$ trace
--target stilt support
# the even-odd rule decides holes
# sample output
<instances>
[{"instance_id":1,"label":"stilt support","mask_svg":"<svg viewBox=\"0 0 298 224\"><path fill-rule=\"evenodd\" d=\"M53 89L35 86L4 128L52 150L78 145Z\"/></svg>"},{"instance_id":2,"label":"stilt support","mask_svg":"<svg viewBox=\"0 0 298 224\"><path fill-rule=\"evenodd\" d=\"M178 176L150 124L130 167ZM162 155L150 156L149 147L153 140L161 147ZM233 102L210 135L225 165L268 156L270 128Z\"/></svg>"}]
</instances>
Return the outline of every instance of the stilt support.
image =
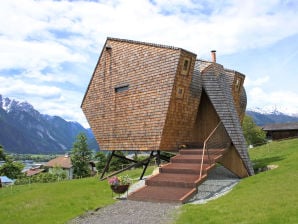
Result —
<instances>
[{"instance_id":1,"label":"stilt support","mask_svg":"<svg viewBox=\"0 0 298 224\"><path fill-rule=\"evenodd\" d=\"M170 161L170 157L166 156L160 154L160 150L155 151L151 151L150 156L140 161L138 161L124 157L124 156L116 154L116 153L115 149L110 155L108 159L104 169L101 175L100 180L104 180L110 177L118 174L125 171L130 169L141 165L143 166L143 170L141 176L140 175L140 180L142 179L146 171L148 166L150 163L152 159L156 158L156 161L159 167L160 163L160 160L163 160L168 162ZM111 161L114 156L123 160L126 160L133 163L127 167L117 171L113 172L113 173L106 176L104 175L108 172Z\"/></svg>"}]
</instances>

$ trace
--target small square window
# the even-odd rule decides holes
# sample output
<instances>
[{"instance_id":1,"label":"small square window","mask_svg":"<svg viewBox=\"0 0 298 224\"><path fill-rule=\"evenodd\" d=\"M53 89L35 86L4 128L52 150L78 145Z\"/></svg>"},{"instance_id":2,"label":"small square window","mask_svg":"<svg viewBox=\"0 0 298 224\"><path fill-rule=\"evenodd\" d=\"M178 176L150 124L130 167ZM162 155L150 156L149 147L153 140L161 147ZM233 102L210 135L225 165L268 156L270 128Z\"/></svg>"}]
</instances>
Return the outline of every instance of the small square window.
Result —
<instances>
[{"instance_id":1,"label":"small square window","mask_svg":"<svg viewBox=\"0 0 298 224\"><path fill-rule=\"evenodd\" d=\"M237 77L239 78L236 78L235 85L235 89L237 92L240 88L241 84L241 78Z\"/></svg>"},{"instance_id":2,"label":"small square window","mask_svg":"<svg viewBox=\"0 0 298 224\"><path fill-rule=\"evenodd\" d=\"M191 62L191 59L189 58L184 58L182 66L181 74L186 75L188 74Z\"/></svg>"},{"instance_id":3,"label":"small square window","mask_svg":"<svg viewBox=\"0 0 298 224\"><path fill-rule=\"evenodd\" d=\"M183 69L185 71L187 71L188 70L189 62L188 60L184 60Z\"/></svg>"},{"instance_id":4,"label":"small square window","mask_svg":"<svg viewBox=\"0 0 298 224\"><path fill-rule=\"evenodd\" d=\"M129 89L129 85L122 85L124 86L115 87L115 92L117 93L125 91Z\"/></svg>"},{"instance_id":5,"label":"small square window","mask_svg":"<svg viewBox=\"0 0 298 224\"><path fill-rule=\"evenodd\" d=\"M181 99L182 97L183 99L184 93L184 88L182 87L178 87L176 93L176 97Z\"/></svg>"}]
</instances>

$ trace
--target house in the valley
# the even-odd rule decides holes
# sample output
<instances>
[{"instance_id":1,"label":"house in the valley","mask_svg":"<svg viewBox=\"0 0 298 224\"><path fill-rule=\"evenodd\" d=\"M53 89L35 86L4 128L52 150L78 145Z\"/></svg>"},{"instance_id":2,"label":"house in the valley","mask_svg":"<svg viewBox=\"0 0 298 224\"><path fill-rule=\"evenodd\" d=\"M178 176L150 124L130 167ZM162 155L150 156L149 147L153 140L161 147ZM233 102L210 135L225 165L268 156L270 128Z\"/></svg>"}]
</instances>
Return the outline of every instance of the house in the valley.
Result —
<instances>
[{"instance_id":1,"label":"house in the valley","mask_svg":"<svg viewBox=\"0 0 298 224\"><path fill-rule=\"evenodd\" d=\"M155 155L159 156L161 151L170 151L178 153L169 163L160 168L160 173L147 180L145 187L129 196L133 200L168 201L185 202L196 192L196 186L205 180L209 170L213 168L216 163L220 163L240 177L246 177L254 174L241 126L246 107L246 95L243 85L245 76L239 72L225 68L216 62L216 53L212 50L212 61L199 60L196 54L184 49L170 46L113 38L107 38L98 60L83 100L81 107L102 150L112 151L112 155L117 154L117 151L133 150L151 152L150 156Z\"/></svg>"},{"instance_id":2,"label":"house in the valley","mask_svg":"<svg viewBox=\"0 0 298 224\"><path fill-rule=\"evenodd\" d=\"M268 124L263 126L262 128L266 133L267 138L270 139L275 140L279 140L289 138L298 138L298 123L296 122L292 122L290 123L286 123Z\"/></svg>"},{"instance_id":3,"label":"house in the valley","mask_svg":"<svg viewBox=\"0 0 298 224\"><path fill-rule=\"evenodd\" d=\"M59 156L47 162L44 166L48 168L50 173L54 171L55 168L61 168L65 171L67 180L68 179L72 179L73 177L73 167L70 156L66 154L67 155L61 156Z\"/></svg>"},{"instance_id":4,"label":"house in the valley","mask_svg":"<svg viewBox=\"0 0 298 224\"><path fill-rule=\"evenodd\" d=\"M25 171L25 175L28 177L36 175L41 173L45 171L45 169L38 167L33 167Z\"/></svg>"}]
</instances>

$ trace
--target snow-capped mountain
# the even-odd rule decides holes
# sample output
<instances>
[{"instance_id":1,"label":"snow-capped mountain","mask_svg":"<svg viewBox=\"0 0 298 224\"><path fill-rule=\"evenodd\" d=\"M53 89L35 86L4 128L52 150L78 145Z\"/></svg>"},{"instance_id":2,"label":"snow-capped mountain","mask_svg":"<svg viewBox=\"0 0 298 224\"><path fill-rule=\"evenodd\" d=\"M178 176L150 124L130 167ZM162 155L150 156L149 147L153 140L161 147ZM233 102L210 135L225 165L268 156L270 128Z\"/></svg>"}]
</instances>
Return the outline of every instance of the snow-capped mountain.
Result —
<instances>
[{"instance_id":1,"label":"snow-capped mountain","mask_svg":"<svg viewBox=\"0 0 298 224\"><path fill-rule=\"evenodd\" d=\"M286 115L294 117L298 117L298 113L294 113L287 108L285 107L269 106L265 106L262 108L259 107L249 108L246 110L251 111L263 114L269 114L282 115Z\"/></svg>"},{"instance_id":2,"label":"snow-capped mountain","mask_svg":"<svg viewBox=\"0 0 298 224\"><path fill-rule=\"evenodd\" d=\"M246 112L247 115L251 116L257 125L262 126L266 124L280 123L297 122L298 122L298 116L293 114L287 114L279 111L279 109L273 108L254 108L252 109L248 109Z\"/></svg>"},{"instance_id":3,"label":"snow-capped mountain","mask_svg":"<svg viewBox=\"0 0 298 224\"><path fill-rule=\"evenodd\" d=\"M13 110L18 110L28 112L33 112L34 110L33 106L30 104L26 102L19 102L15 100L12 100L8 98L3 98L1 94L0 96L0 106L7 112L9 112Z\"/></svg>"},{"instance_id":4,"label":"snow-capped mountain","mask_svg":"<svg viewBox=\"0 0 298 224\"><path fill-rule=\"evenodd\" d=\"M94 143L93 134L88 130L81 126L79 123L66 121L60 117L47 115L42 114L35 110L32 105L26 102L20 102L13 99L5 98L0 95L0 143L6 151L17 153L34 153L32 154L41 153L45 154L52 153L63 153L71 149L75 140L75 137L81 132L85 132L89 140ZM90 148L98 149L98 146L93 144Z\"/></svg>"}]
</instances>

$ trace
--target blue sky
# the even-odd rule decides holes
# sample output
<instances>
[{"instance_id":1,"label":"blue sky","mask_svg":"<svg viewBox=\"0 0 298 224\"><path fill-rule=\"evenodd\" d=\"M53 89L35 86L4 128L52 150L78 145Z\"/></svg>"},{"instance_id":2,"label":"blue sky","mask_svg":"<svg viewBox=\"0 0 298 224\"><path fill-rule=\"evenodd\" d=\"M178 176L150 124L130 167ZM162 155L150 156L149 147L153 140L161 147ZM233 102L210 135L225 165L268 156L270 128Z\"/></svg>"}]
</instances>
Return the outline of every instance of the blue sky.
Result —
<instances>
[{"instance_id":1,"label":"blue sky","mask_svg":"<svg viewBox=\"0 0 298 224\"><path fill-rule=\"evenodd\" d=\"M230 0L203 0L199 1L181 0L104 0L98 1L2 0L0 10L0 95L31 103L36 109L43 113L60 116L68 120L75 120L87 127L88 125L81 110L80 105L89 82L103 45L107 36L170 45L183 48L195 53L202 59L210 60L210 50L217 49L217 62L222 64L227 68L238 70L246 75L245 85L248 97L248 108L262 108L266 110L277 109L282 112L290 114L298 114L298 78L297 74L298 54L298 1L292 0L250 0L246 1Z\"/></svg>"}]
</instances>

